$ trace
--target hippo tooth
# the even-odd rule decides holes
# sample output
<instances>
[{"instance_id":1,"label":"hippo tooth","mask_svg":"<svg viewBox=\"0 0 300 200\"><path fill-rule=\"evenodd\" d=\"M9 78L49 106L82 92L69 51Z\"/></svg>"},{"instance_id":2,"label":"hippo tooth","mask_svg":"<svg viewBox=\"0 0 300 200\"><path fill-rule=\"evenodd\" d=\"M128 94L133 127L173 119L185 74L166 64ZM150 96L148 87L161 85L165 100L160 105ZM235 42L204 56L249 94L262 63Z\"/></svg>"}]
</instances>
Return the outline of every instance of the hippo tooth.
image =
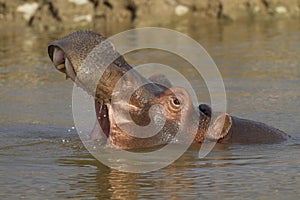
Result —
<instances>
[{"instance_id":1,"label":"hippo tooth","mask_svg":"<svg viewBox=\"0 0 300 200\"><path fill-rule=\"evenodd\" d=\"M61 64L55 67L59 70L61 70L65 68L65 64Z\"/></svg>"}]
</instances>

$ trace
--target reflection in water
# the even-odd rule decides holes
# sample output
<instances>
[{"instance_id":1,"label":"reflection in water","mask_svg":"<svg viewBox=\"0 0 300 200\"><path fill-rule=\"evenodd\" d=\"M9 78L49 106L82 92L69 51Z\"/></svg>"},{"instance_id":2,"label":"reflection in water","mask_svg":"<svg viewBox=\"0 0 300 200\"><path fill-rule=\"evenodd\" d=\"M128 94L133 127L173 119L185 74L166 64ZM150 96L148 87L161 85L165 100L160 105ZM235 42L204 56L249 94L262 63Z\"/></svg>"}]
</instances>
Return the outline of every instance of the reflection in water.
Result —
<instances>
[{"instance_id":1,"label":"reflection in water","mask_svg":"<svg viewBox=\"0 0 300 200\"><path fill-rule=\"evenodd\" d=\"M251 147L218 145L216 150L212 152L210 156L200 161L196 160L197 153L195 149L191 149L180 159L170 166L159 171L141 174L132 174L110 169L95 160L84 152L76 156L64 157L59 160L60 165L67 167L76 167L79 173L75 173L68 177L62 176L69 181L69 190L60 193L59 197L75 197L85 198L93 196L99 199L139 199L143 198L152 199L162 198L167 199L185 199L204 198L209 199L222 198L231 198L242 195L244 197L258 198L262 195L266 195L275 197L280 195L276 189L271 189L272 187L284 190L290 186L285 185L280 187L276 186L279 183L285 183L292 180L293 184L297 184L293 178L286 177L285 168L291 161L288 161L279 163L275 155L282 156L278 151L282 151L286 148L270 145L264 145L264 149L269 155L255 154L262 151L259 147ZM297 173L297 169L291 169L290 174ZM88 169L88 173L84 174L79 171L86 172L82 168ZM277 183L272 183L275 179ZM271 191L275 193L267 193ZM273 149L276 152L272 153Z\"/></svg>"},{"instance_id":2,"label":"reflection in water","mask_svg":"<svg viewBox=\"0 0 300 200\"><path fill-rule=\"evenodd\" d=\"M299 56L300 52L300 21L274 21L200 25L196 23L177 29L189 35L201 43L214 59L222 73L227 91L229 111L236 115L261 121L286 131L296 139L287 144L246 146L240 145L219 145L205 158L201 160L197 159L199 147L193 147L172 165L158 171L142 174L129 174L110 169L97 161L87 152L76 134L72 133L73 120L71 110L72 83L53 68L47 55L47 44L69 32L38 33L31 30L8 29L0 31L1 44L0 49L0 107L1 159L0 172L1 186L0 193L5 198L18 198L39 199L43 198L118 199L230 199L234 198L265 199L299 199L300 175L299 173L300 159L299 155L300 105L300 96L299 92L300 76ZM189 64L183 60L166 53L153 51L147 54L140 52L133 52L126 57L134 64L146 63L150 61L162 61L173 66L198 85L198 96L204 103L210 100L203 82L188 69Z\"/></svg>"}]
</instances>

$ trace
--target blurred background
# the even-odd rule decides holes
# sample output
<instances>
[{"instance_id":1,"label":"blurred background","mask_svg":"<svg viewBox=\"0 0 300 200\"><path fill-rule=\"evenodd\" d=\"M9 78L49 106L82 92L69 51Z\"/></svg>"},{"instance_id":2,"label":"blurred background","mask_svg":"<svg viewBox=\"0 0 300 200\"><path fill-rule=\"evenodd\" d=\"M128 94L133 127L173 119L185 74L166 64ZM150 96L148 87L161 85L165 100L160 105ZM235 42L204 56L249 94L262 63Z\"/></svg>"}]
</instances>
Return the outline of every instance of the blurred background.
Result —
<instances>
[{"instance_id":1,"label":"blurred background","mask_svg":"<svg viewBox=\"0 0 300 200\"><path fill-rule=\"evenodd\" d=\"M16 25L20 27L28 26L38 30L53 30L84 27L99 30L106 35L135 27L154 26L162 26L177 29L181 31L185 31L190 28L194 29L194 22L208 22L213 23L221 21L234 21L249 20L284 19L299 18L300 14L300 6L299 0L202 0L198 1L192 0L154 0L150 1L144 0L125 0L121 1L115 0L12 0L10 1L0 0L0 24L6 26Z\"/></svg>"}]
</instances>

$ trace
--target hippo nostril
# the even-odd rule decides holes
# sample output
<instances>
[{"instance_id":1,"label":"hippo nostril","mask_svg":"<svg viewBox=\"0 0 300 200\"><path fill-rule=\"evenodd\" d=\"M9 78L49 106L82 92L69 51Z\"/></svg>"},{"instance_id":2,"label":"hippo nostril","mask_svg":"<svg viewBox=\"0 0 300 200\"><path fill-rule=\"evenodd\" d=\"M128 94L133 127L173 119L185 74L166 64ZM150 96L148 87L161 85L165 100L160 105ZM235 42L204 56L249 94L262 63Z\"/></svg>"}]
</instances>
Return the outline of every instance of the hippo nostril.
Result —
<instances>
[{"instance_id":1,"label":"hippo nostril","mask_svg":"<svg viewBox=\"0 0 300 200\"><path fill-rule=\"evenodd\" d=\"M200 104L198 107L200 111L206 115L206 116L211 117L211 111L212 113L210 106L209 106L206 104Z\"/></svg>"}]
</instances>

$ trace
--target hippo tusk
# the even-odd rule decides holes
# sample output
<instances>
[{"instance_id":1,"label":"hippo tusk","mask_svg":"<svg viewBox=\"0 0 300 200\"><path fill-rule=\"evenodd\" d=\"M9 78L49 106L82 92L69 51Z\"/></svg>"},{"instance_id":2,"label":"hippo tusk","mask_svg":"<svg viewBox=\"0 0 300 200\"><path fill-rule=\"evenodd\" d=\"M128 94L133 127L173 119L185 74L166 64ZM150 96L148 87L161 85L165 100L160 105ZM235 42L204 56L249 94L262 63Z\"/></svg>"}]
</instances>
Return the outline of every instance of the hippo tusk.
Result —
<instances>
[{"instance_id":1,"label":"hippo tusk","mask_svg":"<svg viewBox=\"0 0 300 200\"><path fill-rule=\"evenodd\" d=\"M61 64L55 67L59 70L61 70L65 68L65 64Z\"/></svg>"}]
</instances>

